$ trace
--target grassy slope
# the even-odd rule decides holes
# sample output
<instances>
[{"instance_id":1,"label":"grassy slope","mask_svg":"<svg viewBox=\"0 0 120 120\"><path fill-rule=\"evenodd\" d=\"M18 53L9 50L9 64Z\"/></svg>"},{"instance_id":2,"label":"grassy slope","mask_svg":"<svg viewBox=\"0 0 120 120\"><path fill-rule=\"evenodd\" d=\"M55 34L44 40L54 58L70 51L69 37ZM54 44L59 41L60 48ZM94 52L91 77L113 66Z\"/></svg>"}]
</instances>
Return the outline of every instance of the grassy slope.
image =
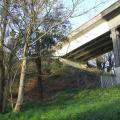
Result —
<instances>
[{"instance_id":1,"label":"grassy slope","mask_svg":"<svg viewBox=\"0 0 120 120\"><path fill-rule=\"evenodd\" d=\"M81 91L80 89L73 89L60 92L56 97L55 101L54 101L51 103L46 104L34 103L28 103L24 105L22 112L21 112L17 114L12 113L8 113L4 115L0 115L0 120L120 120L120 87L116 87L116 88L103 89L89 90L85 90Z\"/></svg>"}]
</instances>

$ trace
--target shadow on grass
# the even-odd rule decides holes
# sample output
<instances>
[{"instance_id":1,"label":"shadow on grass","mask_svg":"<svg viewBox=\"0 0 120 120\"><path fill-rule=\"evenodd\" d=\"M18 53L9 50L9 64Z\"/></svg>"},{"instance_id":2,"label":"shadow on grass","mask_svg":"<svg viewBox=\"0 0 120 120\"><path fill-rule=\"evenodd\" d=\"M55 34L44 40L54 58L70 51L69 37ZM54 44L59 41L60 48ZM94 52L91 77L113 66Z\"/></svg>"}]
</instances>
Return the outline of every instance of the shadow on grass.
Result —
<instances>
[{"instance_id":1,"label":"shadow on grass","mask_svg":"<svg viewBox=\"0 0 120 120\"><path fill-rule=\"evenodd\" d=\"M99 106L95 105L94 103L88 106L87 105L81 106L76 106L75 103L66 105L62 105L57 104L50 107L51 106L43 106L39 105L32 107L32 106L27 110L29 111L24 111L24 113L19 114L18 113L17 118L19 118L14 120L27 120L25 119L34 120L120 120L120 101L118 100L115 101L107 104L102 104ZM13 116L11 120L13 120L14 117ZM23 117L24 119L21 118ZM76 108L77 107L79 108ZM82 109L84 110L81 110Z\"/></svg>"},{"instance_id":2,"label":"shadow on grass","mask_svg":"<svg viewBox=\"0 0 120 120\"><path fill-rule=\"evenodd\" d=\"M95 90L90 90L81 91L78 89L67 90L65 91L60 93L57 97L55 102L46 104L40 103L31 102L24 104L22 111L22 112L16 114L12 113L9 113L5 115L0 115L0 120L120 120L120 89L114 88L111 89L107 89L103 90L99 89L94 91Z\"/></svg>"},{"instance_id":3,"label":"shadow on grass","mask_svg":"<svg viewBox=\"0 0 120 120\"><path fill-rule=\"evenodd\" d=\"M69 117L61 120L120 120L120 101L116 101L110 104L104 105L106 106L102 106L99 108L94 108L94 107L90 110L87 111L83 113L78 113L73 116L72 115Z\"/></svg>"}]
</instances>

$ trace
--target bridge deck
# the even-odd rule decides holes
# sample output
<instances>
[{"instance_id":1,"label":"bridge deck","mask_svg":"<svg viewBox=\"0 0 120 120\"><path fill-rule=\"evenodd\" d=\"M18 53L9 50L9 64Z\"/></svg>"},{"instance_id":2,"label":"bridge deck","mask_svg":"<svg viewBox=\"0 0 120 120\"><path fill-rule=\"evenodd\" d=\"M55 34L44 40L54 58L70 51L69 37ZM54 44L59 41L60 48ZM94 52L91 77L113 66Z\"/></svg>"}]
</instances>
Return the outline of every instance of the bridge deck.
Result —
<instances>
[{"instance_id":1,"label":"bridge deck","mask_svg":"<svg viewBox=\"0 0 120 120\"><path fill-rule=\"evenodd\" d=\"M86 61L96 57L100 55L110 51L113 49L112 40L110 37L112 27L113 28L118 28L119 31L120 27L120 1L118 1L111 6L102 12L91 20L84 24L74 31L68 36L70 42L66 44L60 49L56 49L55 56L61 56L65 58L73 59L82 61Z\"/></svg>"}]
</instances>

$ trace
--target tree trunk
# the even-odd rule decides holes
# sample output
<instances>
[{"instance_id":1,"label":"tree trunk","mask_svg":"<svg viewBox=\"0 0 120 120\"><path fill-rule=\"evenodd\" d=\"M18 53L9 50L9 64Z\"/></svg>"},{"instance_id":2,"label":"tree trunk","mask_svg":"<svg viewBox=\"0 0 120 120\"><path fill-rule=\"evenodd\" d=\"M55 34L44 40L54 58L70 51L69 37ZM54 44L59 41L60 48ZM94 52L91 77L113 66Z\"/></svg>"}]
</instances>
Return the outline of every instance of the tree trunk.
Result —
<instances>
[{"instance_id":1,"label":"tree trunk","mask_svg":"<svg viewBox=\"0 0 120 120\"><path fill-rule=\"evenodd\" d=\"M6 9L3 8L3 15L1 21L2 19L1 24L4 26L0 28L0 33L1 31L0 35L1 33L0 44L0 112L4 112L5 106L6 97L5 94L6 96L5 92L6 93L5 89L6 85L5 80L5 71L4 56L4 50L3 46L5 38L6 28L8 20L7 19L8 13L7 12L8 8L9 0L4 0L3 4Z\"/></svg>"},{"instance_id":2,"label":"tree trunk","mask_svg":"<svg viewBox=\"0 0 120 120\"><path fill-rule=\"evenodd\" d=\"M5 104L5 70L4 66L3 53L4 52L0 51L1 55L0 56L0 112L4 112Z\"/></svg>"},{"instance_id":3,"label":"tree trunk","mask_svg":"<svg viewBox=\"0 0 120 120\"><path fill-rule=\"evenodd\" d=\"M41 57L38 57L38 59L37 57L35 61L36 63L38 74L38 85L37 83L38 87L38 90L40 94L40 98L43 99L43 89L42 76L41 63Z\"/></svg>"},{"instance_id":4,"label":"tree trunk","mask_svg":"<svg viewBox=\"0 0 120 120\"><path fill-rule=\"evenodd\" d=\"M19 112L23 103L24 89L25 73L26 71L27 58L26 57L27 46L25 43L23 55L22 67L21 65L22 69L21 67L21 73L19 86L18 95L17 101L14 109L13 112Z\"/></svg>"}]
</instances>

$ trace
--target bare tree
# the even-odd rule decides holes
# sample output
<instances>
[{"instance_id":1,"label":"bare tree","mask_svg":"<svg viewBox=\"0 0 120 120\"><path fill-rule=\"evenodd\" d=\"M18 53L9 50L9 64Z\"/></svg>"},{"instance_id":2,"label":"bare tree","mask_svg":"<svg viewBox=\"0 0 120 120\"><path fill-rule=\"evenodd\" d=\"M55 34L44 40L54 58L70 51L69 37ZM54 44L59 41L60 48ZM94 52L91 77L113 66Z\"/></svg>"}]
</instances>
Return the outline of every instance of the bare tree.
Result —
<instances>
[{"instance_id":1,"label":"bare tree","mask_svg":"<svg viewBox=\"0 0 120 120\"><path fill-rule=\"evenodd\" d=\"M4 51L4 46L6 35L7 26L8 22L8 15L9 5L10 1L9 0L5 0L2 2L0 3L5 7L1 8L0 24L0 112L4 112L5 104L5 100L6 102L5 97L6 99L5 93L6 93L5 89L6 85L6 80L5 73L6 75L5 70L5 58L4 54L5 50Z\"/></svg>"},{"instance_id":2,"label":"bare tree","mask_svg":"<svg viewBox=\"0 0 120 120\"><path fill-rule=\"evenodd\" d=\"M37 57L36 62L36 66L37 64L39 74L38 79L41 80L41 52L41 48L38 47L34 44L38 44L42 45L42 44L45 39L42 37L47 36L51 34L55 28L59 26L60 27L65 21L74 16L73 14L79 4L85 0L71 0L72 6L67 8L68 7L61 6L66 12L63 17L63 19L57 19L54 23L53 20L53 16L51 17L52 14L57 6L61 2L58 0L3 0L1 3L2 9L0 21L1 21L0 33L1 31L0 38L1 36L0 43L0 56L1 54L0 61L0 107L0 111L3 111L4 105L4 100L5 80L5 75L4 54L4 47L10 50L10 51L11 55L10 56L8 68L9 68L8 73L9 73L7 77L10 79L10 74L11 68L10 63L11 65L11 59L15 56L22 60L21 67L21 71L19 87L18 94L17 102L13 111L16 112L20 111L20 109L23 103L24 89L25 76L27 67L27 61L30 56L29 55L29 51L31 51L31 46L33 46L37 47L36 51L35 52L37 53L35 57ZM9 49L8 45L7 46L3 45L5 44L6 36L7 23L11 20L9 27L12 26L15 33L14 38L14 39L18 39L14 41L11 44L15 46L10 48L12 49ZM45 27L43 27L43 23L47 23ZM46 16L49 16L49 19L46 19ZM89 11L87 9L87 11L82 14L84 14ZM47 29L43 30L46 26ZM37 37L36 34L40 34ZM13 49L17 47L19 48L17 49ZM17 46L19 43L19 47ZM52 24L49 23L53 22L52 23ZM62 37L58 38L61 39L61 38Z\"/></svg>"},{"instance_id":3,"label":"bare tree","mask_svg":"<svg viewBox=\"0 0 120 120\"><path fill-rule=\"evenodd\" d=\"M59 1L55 0L48 1L42 0L26 0L22 1L17 1L15 5L14 3L14 10L16 10L19 15L19 17L17 13L17 19L21 24L18 26L20 27L19 29L23 31L23 42L22 42L24 47L22 48L24 49L22 53L22 63L21 68L22 66L21 72L19 88L18 97L17 102L14 109L14 112L18 112L20 109L23 102L24 86L25 74L27 63L28 52L32 45L36 43L39 40L41 45L42 38L46 35L51 32L54 27L59 25L63 23L66 20L73 14L75 7L76 7L79 0L76 0L72 3L74 3L73 8L69 11L70 12L65 14L64 19L63 19L60 21L58 21L47 29L43 34L38 37L34 37L36 33L41 33L42 29L42 23L46 20L45 17L46 15L51 14L54 10L54 9L57 5ZM38 60L37 58L36 64L41 63L39 58ZM38 69L40 73L41 74L40 68ZM41 67L41 64L39 64L39 68ZM39 79L41 79L40 77ZM38 51L39 53L39 50Z\"/></svg>"}]
</instances>

